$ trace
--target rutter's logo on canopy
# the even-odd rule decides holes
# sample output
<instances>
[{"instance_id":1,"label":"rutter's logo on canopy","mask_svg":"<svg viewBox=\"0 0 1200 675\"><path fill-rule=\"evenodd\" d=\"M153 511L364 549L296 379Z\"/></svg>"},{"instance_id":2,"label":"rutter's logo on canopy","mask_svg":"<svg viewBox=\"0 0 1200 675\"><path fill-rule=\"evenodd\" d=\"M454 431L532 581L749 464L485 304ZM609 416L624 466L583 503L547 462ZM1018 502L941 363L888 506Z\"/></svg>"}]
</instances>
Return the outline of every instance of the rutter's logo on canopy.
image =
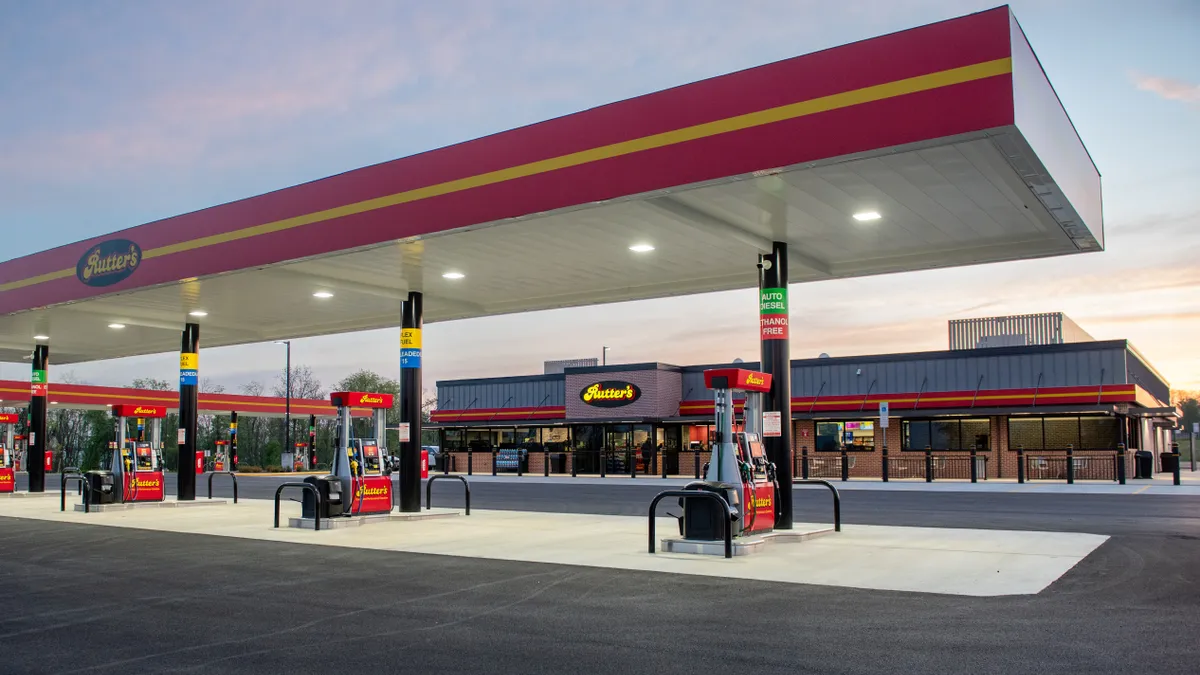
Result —
<instances>
[{"instance_id":1,"label":"rutter's logo on canopy","mask_svg":"<svg viewBox=\"0 0 1200 675\"><path fill-rule=\"evenodd\" d=\"M360 399L360 403L382 403L384 399L380 396L376 395L363 395Z\"/></svg>"},{"instance_id":2,"label":"rutter's logo on canopy","mask_svg":"<svg viewBox=\"0 0 1200 675\"><path fill-rule=\"evenodd\" d=\"M89 248L79 260L76 270L78 279L84 284L95 287L102 287L115 284L129 277L139 266L142 259L142 250L136 243L121 238L100 243Z\"/></svg>"},{"instance_id":3,"label":"rutter's logo on canopy","mask_svg":"<svg viewBox=\"0 0 1200 675\"><path fill-rule=\"evenodd\" d=\"M745 380L747 384L756 385L763 385L765 381L762 376L757 374L751 373L746 376Z\"/></svg>"},{"instance_id":4,"label":"rutter's logo on canopy","mask_svg":"<svg viewBox=\"0 0 1200 675\"><path fill-rule=\"evenodd\" d=\"M623 381L603 381L589 385L580 392L580 397L583 402L589 405L599 407L618 407L628 405L639 399L641 395L640 389L634 384Z\"/></svg>"},{"instance_id":5,"label":"rutter's logo on canopy","mask_svg":"<svg viewBox=\"0 0 1200 675\"><path fill-rule=\"evenodd\" d=\"M136 406L133 412L136 415L156 415L159 411L155 408L151 407Z\"/></svg>"}]
</instances>

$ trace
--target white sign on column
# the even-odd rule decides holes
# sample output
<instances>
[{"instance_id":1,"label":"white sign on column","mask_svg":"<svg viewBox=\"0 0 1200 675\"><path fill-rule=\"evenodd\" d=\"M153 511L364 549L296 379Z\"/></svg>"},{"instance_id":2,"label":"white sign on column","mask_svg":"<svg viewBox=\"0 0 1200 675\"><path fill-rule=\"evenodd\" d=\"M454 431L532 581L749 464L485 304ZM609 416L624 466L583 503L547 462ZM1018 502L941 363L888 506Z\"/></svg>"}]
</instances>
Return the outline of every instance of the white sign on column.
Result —
<instances>
[{"instance_id":1,"label":"white sign on column","mask_svg":"<svg viewBox=\"0 0 1200 675\"><path fill-rule=\"evenodd\" d=\"M886 429L889 425L889 403L885 401L886 402L880 402L879 409L880 427Z\"/></svg>"},{"instance_id":2,"label":"white sign on column","mask_svg":"<svg viewBox=\"0 0 1200 675\"><path fill-rule=\"evenodd\" d=\"M403 422L399 426L399 442L403 443L411 441L410 427L410 423Z\"/></svg>"},{"instance_id":3,"label":"white sign on column","mask_svg":"<svg viewBox=\"0 0 1200 675\"><path fill-rule=\"evenodd\" d=\"M781 437L782 433L782 416L780 411L763 411L763 437Z\"/></svg>"}]
</instances>

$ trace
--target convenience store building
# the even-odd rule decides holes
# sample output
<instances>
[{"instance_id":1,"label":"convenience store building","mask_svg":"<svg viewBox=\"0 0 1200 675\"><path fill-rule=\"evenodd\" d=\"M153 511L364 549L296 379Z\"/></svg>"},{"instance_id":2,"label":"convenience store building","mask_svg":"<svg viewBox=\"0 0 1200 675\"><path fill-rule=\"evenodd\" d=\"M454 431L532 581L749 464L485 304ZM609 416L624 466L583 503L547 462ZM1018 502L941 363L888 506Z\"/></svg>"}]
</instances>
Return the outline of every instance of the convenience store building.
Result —
<instances>
[{"instance_id":1,"label":"convenience store building","mask_svg":"<svg viewBox=\"0 0 1200 675\"><path fill-rule=\"evenodd\" d=\"M892 478L919 477L920 464L906 461L906 453L936 452L940 466L951 466L974 449L987 478L1016 477L1018 448L1028 455L1053 457L1071 449L1087 478L1088 457L1094 458L1095 478L1110 478L1113 454L1122 443L1129 451L1148 450L1156 455L1169 448L1169 433L1177 424L1177 410L1170 405L1170 385L1128 341L1115 340L796 360L791 361L792 435L797 477L806 461L811 475L820 475L837 466L844 451L852 477L879 477L885 444L890 454ZM437 382L439 408L431 416L456 471L466 471L469 450L474 473L491 473L493 448L503 456L516 452L526 457L522 470L541 475L547 456L552 456L553 472L598 475L692 475L707 459L712 437L713 399L703 380L703 370L734 364L679 365L644 363L566 368L561 373ZM888 427L881 426L880 403L889 404Z\"/></svg>"}]
</instances>

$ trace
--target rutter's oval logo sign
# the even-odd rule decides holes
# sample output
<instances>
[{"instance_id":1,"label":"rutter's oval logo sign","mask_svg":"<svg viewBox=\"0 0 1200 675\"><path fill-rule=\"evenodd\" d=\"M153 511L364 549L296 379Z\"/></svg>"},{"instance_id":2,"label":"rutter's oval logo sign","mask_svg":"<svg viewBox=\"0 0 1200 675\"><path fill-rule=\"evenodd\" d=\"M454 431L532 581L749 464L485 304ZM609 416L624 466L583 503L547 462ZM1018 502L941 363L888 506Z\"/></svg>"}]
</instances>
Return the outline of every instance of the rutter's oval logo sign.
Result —
<instances>
[{"instance_id":1,"label":"rutter's oval logo sign","mask_svg":"<svg viewBox=\"0 0 1200 675\"><path fill-rule=\"evenodd\" d=\"M587 386L580 393L580 397L583 402L592 406L610 408L628 405L639 399L641 395L640 389L633 383L622 381L602 381Z\"/></svg>"},{"instance_id":2,"label":"rutter's oval logo sign","mask_svg":"<svg viewBox=\"0 0 1200 675\"><path fill-rule=\"evenodd\" d=\"M142 250L135 242L122 239L115 239L91 246L80 259L76 267L77 278L84 284L95 287L102 287L115 284L129 277L140 265L142 258Z\"/></svg>"}]
</instances>

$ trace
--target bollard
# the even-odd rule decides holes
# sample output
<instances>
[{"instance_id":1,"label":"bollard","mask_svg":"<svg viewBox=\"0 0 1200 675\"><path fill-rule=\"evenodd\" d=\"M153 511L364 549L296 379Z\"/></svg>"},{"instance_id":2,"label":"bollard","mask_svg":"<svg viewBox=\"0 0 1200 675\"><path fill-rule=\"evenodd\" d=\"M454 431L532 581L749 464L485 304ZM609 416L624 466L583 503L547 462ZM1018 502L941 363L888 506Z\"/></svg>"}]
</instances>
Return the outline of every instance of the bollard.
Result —
<instances>
[{"instance_id":1,"label":"bollard","mask_svg":"<svg viewBox=\"0 0 1200 675\"><path fill-rule=\"evenodd\" d=\"M1025 463L1023 445L1019 445L1017 449L1018 467L1018 483L1022 485L1025 481Z\"/></svg>"},{"instance_id":2,"label":"bollard","mask_svg":"<svg viewBox=\"0 0 1200 675\"><path fill-rule=\"evenodd\" d=\"M1066 461L1067 484L1074 484L1074 467L1073 444L1068 444L1066 450L1067 454Z\"/></svg>"},{"instance_id":3,"label":"bollard","mask_svg":"<svg viewBox=\"0 0 1200 675\"><path fill-rule=\"evenodd\" d=\"M544 477L549 477L550 455L548 448L544 448L543 457L544 473Z\"/></svg>"},{"instance_id":4,"label":"bollard","mask_svg":"<svg viewBox=\"0 0 1200 675\"><path fill-rule=\"evenodd\" d=\"M885 443L882 447L882 482L889 482L889 470L888 447Z\"/></svg>"},{"instance_id":5,"label":"bollard","mask_svg":"<svg viewBox=\"0 0 1200 675\"><path fill-rule=\"evenodd\" d=\"M600 451L600 477L605 479L606 475L608 453L608 449L604 449Z\"/></svg>"},{"instance_id":6,"label":"bollard","mask_svg":"<svg viewBox=\"0 0 1200 675\"><path fill-rule=\"evenodd\" d=\"M467 451L468 464L467 471L468 476L473 475L473 465L472 446L468 444Z\"/></svg>"},{"instance_id":7,"label":"bollard","mask_svg":"<svg viewBox=\"0 0 1200 675\"><path fill-rule=\"evenodd\" d=\"M809 479L809 472L808 451L807 446L802 446L802 478L806 480Z\"/></svg>"},{"instance_id":8,"label":"bollard","mask_svg":"<svg viewBox=\"0 0 1200 675\"><path fill-rule=\"evenodd\" d=\"M933 462L931 446L927 446L925 452L925 479L927 483L933 481Z\"/></svg>"},{"instance_id":9,"label":"bollard","mask_svg":"<svg viewBox=\"0 0 1200 675\"><path fill-rule=\"evenodd\" d=\"M517 447L515 450L517 469L517 476L523 476L523 464L528 461L528 452L526 451L524 455L524 462L523 460L522 451L524 448Z\"/></svg>"},{"instance_id":10,"label":"bollard","mask_svg":"<svg viewBox=\"0 0 1200 675\"><path fill-rule=\"evenodd\" d=\"M636 478L636 454L632 450L628 449L626 451L626 459L629 466L630 478L632 479Z\"/></svg>"},{"instance_id":11,"label":"bollard","mask_svg":"<svg viewBox=\"0 0 1200 675\"><path fill-rule=\"evenodd\" d=\"M977 483L978 478L977 465L977 447L973 446L970 451L970 483Z\"/></svg>"},{"instance_id":12,"label":"bollard","mask_svg":"<svg viewBox=\"0 0 1200 675\"><path fill-rule=\"evenodd\" d=\"M1178 487L1181 483L1181 457L1179 452L1178 443L1173 442L1171 445L1171 453L1174 455L1173 484Z\"/></svg>"},{"instance_id":13,"label":"bollard","mask_svg":"<svg viewBox=\"0 0 1200 675\"><path fill-rule=\"evenodd\" d=\"M578 449L572 449L571 455L572 463L571 473L571 477L577 477L578 453Z\"/></svg>"},{"instance_id":14,"label":"bollard","mask_svg":"<svg viewBox=\"0 0 1200 675\"><path fill-rule=\"evenodd\" d=\"M497 450L494 446L490 448L491 458L491 475L496 477L497 473Z\"/></svg>"},{"instance_id":15,"label":"bollard","mask_svg":"<svg viewBox=\"0 0 1200 675\"><path fill-rule=\"evenodd\" d=\"M661 471L661 476L664 480L668 477L667 470L667 466L665 460L666 451L664 450L658 453L657 456L659 464ZM678 457L678 453L676 453L677 459Z\"/></svg>"},{"instance_id":16,"label":"bollard","mask_svg":"<svg viewBox=\"0 0 1200 675\"><path fill-rule=\"evenodd\" d=\"M849 475L849 464L847 454L847 452L843 446L841 453L841 480L844 482L848 481Z\"/></svg>"},{"instance_id":17,"label":"bollard","mask_svg":"<svg viewBox=\"0 0 1200 675\"><path fill-rule=\"evenodd\" d=\"M694 452L694 470L695 478L698 479L700 478L700 450L697 448Z\"/></svg>"}]
</instances>

